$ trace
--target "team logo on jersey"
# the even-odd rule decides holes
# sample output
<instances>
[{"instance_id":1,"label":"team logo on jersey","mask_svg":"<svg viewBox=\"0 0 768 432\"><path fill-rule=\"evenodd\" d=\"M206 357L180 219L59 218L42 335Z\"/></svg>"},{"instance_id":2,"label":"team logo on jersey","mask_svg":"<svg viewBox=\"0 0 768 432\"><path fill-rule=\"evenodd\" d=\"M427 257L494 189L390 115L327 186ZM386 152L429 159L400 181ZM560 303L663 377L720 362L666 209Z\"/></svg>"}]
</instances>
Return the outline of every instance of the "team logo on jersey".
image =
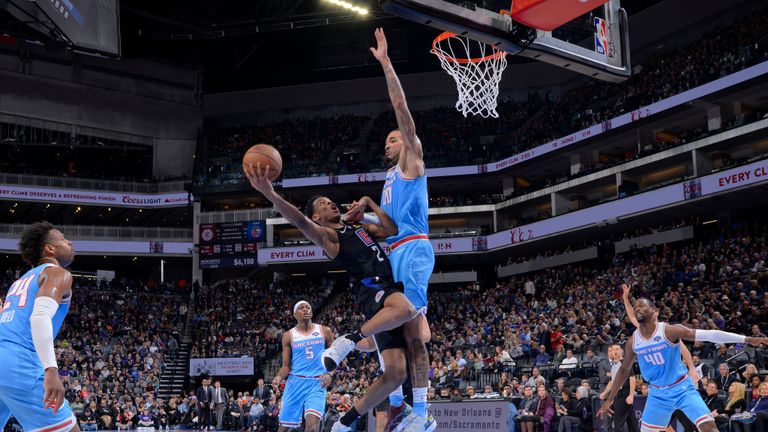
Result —
<instances>
[{"instance_id":1,"label":"team logo on jersey","mask_svg":"<svg viewBox=\"0 0 768 432\"><path fill-rule=\"evenodd\" d=\"M375 243L374 242L369 235L364 229L360 228L355 231L356 235L361 239L366 246L371 246Z\"/></svg>"},{"instance_id":2,"label":"team logo on jersey","mask_svg":"<svg viewBox=\"0 0 768 432\"><path fill-rule=\"evenodd\" d=\"M313 331L312 336L318 336L321 334L318 332L314 332Z\"/></svg>"},{"instance_id":3,"label":"team logo on jersey","mask_svg":"<svg viewBox=\"0 0 768 432\"><path fill-rule=\"evenodd\" d=\"M377 292L375 296L375 302L378 303L380 302L384 294L384 290L381 290Z\"/></svg>"},{"instance_id":4,"label":"team logo on jersey","mask_svg":"<svg viewBox=\"0 0 768 432\"><path fill-rule=\"evenodd\" d=\"M662 336L657 336L652 339L656 342L660 342L662 338L660 337Z\"/></svg>"}]
</instances>

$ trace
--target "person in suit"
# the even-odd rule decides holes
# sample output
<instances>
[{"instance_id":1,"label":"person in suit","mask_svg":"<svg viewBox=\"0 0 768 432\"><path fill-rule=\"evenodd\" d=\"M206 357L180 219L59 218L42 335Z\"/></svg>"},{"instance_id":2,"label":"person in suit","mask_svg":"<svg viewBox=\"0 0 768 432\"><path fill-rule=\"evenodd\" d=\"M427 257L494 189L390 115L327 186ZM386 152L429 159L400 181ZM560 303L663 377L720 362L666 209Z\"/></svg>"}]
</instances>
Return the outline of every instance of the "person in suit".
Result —
<instances>
[{"instance_id":1,"label":"person in suit","mask_svg":"<svg viewBox=\"0 0 768 432\"><path fill-rule=\"evenodd\" d=\"M731 384L736 380L734 376L730 373L729 367L727 363L721 363L718 367L718 373L716 378L714 378L717 384L720 389L729 389Z\"/></svg>"},{"instance_id":2,"label":"person in suit","mask_svg":"<svg viewBox=\"0 0 768 432\"><path fill-rule=\"evenodd\" d=\"M213 401L213 413L215 413L216 425L216 430L223 430L223 419L226 409L228 402L228 394L225 388L221 387L221 384L219 380L216 380L214 384L212 403Z\"/></svg>"},{"instance_id":3,"label":"person in suit","mask_svg":"<svg viewBox=\"0 0 768 432\"><path fill-rule=\"evenodd\" d=\"M253 398L258 399L262 401L267 401L272 393L272 389L270 387L266 386L263 378L259 378L257 383L257 387L253 391Z\"/></svg>"},{"instance_id":4,"label":"person in suit","mask_svg":"<svg viewBox=\"0 0 768 432\"><path fill-rule=\"evenodd\" d=\"M201 430L205 430L206 428L211 429L210 420L213 395L213 390L210 386L210 380L208 377L207 379L203 379L202 384L197 390L196 394L197 402L197 407L198 421Z\"/></svg>"}]
</instances>

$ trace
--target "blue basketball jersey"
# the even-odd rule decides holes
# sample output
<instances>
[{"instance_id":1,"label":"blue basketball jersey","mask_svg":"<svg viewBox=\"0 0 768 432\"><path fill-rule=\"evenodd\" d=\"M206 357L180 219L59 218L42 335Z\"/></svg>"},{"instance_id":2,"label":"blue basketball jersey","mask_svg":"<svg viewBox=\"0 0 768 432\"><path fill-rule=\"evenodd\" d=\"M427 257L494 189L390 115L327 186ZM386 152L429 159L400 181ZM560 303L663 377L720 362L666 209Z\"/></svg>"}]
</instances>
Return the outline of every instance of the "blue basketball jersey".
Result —
<instances>
[{"instance_id":1,"label":"blue basketball jersey","mask_svg":"<svg viewBox=\"0 0 768 432\"><path fill-rule=\"evenodd\" d=\"M635 329L633 340L633 349L637 356L637 359L643 378L652 385L659 387L664 387L675 383L688 372L682 360L679 344L673 344L666 339L665 332L666 323L658 322L655 330L650 339L644 339L639 330Z\"/></svg>"},{"instance_id":2,"label":"blue basketball jersey","mask_svg":"<svg viewBox=\"0 0 768 432\"><path fill-rule=\"evenodd\" d=\"M398 227L398 234L386 240L391 244L406 237L416 234L429 234L428 217L428 200L427 179L426 175L412 179L404 177L398 165L388 171L382 194L380 207L391 217Z\"/></svg>"},{"instance_id":3,"label":"blue basketball jersey","mask_svg":"<svg viewBox=\"0 0 768 432\"><path fill-rule=\"evenodd\" d=\"M30 318L34 306L34 302L40 287L38 281L43 270L54 265L50 264L44 264L30 270L10 286L0 312L0 354L19 348L33 352L35 351L31 333ZM58 334L69 309L70 298L66 298L62 302L52 320L54 340Z\"/></svg>"},{"instance_id":4,"label":"blue basketball jersey","mask_svg":"<svg viewBox=\"0 0 768 432\"><path fill-rule=\"evenodd\" d=\"M323 375L326 371L322 361L322 354L325 349L325 339L320 325L314 324L311 332L307 334L302 333L295 327L290 330L291 334L292 359L291 370L291 375L297 375L311 377Z\"/></svg>"}]
</instances>

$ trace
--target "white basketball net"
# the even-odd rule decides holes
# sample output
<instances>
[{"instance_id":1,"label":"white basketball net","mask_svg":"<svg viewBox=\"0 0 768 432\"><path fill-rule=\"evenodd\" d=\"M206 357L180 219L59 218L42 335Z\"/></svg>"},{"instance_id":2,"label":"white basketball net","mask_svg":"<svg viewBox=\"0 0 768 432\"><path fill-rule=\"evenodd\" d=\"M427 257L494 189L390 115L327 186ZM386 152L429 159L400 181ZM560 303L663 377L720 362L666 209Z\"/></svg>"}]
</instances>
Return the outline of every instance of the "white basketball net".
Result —
<instances>
[{"instance_id":1,"label":"white basketball net","mask_svg":"<svg viewBox=\"0 0 768 432\"><path fill-rule=\"evenodd\" d=\"M458 100L455 106L465 117L469 114L498 118L496 110L499 91L499 85L503 72L507 65L506 53L481 42L475 41L455 34L447 37L436 39L431 52L439 58L442 66L455 80L458 92Z\"/></svg>"}]
</instances>

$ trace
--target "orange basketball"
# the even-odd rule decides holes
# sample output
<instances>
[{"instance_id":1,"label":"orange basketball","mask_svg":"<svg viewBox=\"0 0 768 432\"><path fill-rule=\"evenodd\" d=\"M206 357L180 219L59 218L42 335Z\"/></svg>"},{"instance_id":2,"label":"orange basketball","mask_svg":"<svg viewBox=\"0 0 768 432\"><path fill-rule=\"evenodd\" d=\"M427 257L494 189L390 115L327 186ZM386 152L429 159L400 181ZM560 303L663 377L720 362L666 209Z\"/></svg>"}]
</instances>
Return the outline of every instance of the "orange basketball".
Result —
<instances>
[{"instance_id":1,"label":"orange basketball","mask_svg":"<svg viewBox=\"0 0 768 432\"><path fill-rule=\"evenodd\" d=\"M282 159L280 154L273 146L266 144L257 144L248 149L243 158L243 169L251 164L254 168L255 171L260 162L262 170L265 170L268 165L269 167L269 180L274 182L279 176L282 170Z\"/></svg>"}]
</instances>

